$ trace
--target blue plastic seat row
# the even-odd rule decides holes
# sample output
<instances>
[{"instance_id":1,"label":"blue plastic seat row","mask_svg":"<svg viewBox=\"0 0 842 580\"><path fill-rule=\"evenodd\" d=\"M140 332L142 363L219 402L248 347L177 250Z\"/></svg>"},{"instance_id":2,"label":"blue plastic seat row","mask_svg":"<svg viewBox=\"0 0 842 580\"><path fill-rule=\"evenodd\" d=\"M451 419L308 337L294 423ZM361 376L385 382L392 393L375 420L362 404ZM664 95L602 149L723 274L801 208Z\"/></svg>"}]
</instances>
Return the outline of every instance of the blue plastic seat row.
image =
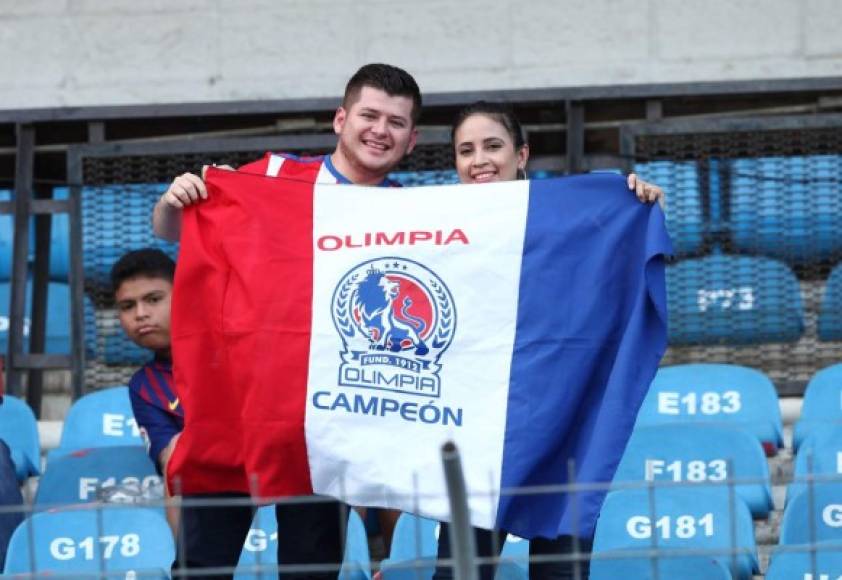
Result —
<instances>
[{"instance_id":1,"label":"blue plastic seat row","mask_svg":"<svg viewBox=\"0 0 842 580\"><path fill-rule=\"evenodd\" d=\"M666 268L669 324L669 342L674 345L697 344L748 344L797 341L804 329L804 311L798 280L790 268L783 263L769 258L723 255L719 254L695 259L686 259Z\"/></svg>"},{"instance_id":2,"label":"blue plastic seat row","mask_svg":"<svg viewBox=\"0 0 842 580\"><path fill-rule=\"evenodd\" d=\"M111 267L121 255L130 250L146 247L158 247L175 259L178 246L154 237L151 226L152 209L162 193L166 190L168 184L127 184L118 186L82 188L81 195L83 247L83 268L86 282L106 288L110 285L109 276ZM69 269L69 223L66 215L58 215L53 218L51 260L50 271L53 279L65 280ZM67 199L69 192L68 188L54 188L54 199Z\"/></svg>"},{"instance_id":3,"label":"blue plastic seat row","mask_svg":"<svg viewBox=\"0 0 842 580\"><path fill-rule=\"evenodd\" d=\"M775 257L793 263L808 263L842 257L842 155L812 155L808 156L777 156L730 160L725 167L730 183L727 222L736 251Z\"/></svg>"}]
</instances>

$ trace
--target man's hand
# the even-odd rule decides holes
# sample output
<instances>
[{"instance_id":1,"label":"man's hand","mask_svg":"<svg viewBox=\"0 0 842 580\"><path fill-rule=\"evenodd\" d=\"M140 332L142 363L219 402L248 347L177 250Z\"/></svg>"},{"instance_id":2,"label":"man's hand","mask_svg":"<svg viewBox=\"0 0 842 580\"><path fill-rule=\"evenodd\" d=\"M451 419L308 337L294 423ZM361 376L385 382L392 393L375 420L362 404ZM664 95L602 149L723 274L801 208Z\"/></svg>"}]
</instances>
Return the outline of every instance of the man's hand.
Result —
<instances>
[{"instance_id":1,"label":"man's hand","mask_svg":"<svg viewBox=\"0 0 842 580\"><path fill-rule=\"evenodd\" d=\"M194 203L200 200L207 199L208 194L204 179L209 165L204 165L201 171L201 177L191 173L185 173L175 179L170 185L166 192L162 196L159 203L165 204L174 208L181 209ZM225 170L234 171L235 169L228 165L214 165L214 167Z\"/></svg>"},{"instance_id":2,"label":"man's hand","mask_svg":"<svg viewBox=\"0 0 842 580\"><path fill-rule=\"evenodd\" d=\"M627 183L630 190L634 191L636 195L641 202L653 202L657 201L663 208L664 200L664 191L658 186L647 182L637 177L633 172L627 179Z\"/></svg>"},{"instance_id":3,"label":"man's hand","mask_svg":"<svg viewBox=\"0 0 842 580\"><path fill-rule=\"evenodd\" d=\"M167 190L162 196L159 203L175 208L180 209L196 202L201 199L207 199L207 189L201 177L191 173L184 173L173 181ZM203 175L206 170L203 168Z\"/></svg>"}]
</instances>

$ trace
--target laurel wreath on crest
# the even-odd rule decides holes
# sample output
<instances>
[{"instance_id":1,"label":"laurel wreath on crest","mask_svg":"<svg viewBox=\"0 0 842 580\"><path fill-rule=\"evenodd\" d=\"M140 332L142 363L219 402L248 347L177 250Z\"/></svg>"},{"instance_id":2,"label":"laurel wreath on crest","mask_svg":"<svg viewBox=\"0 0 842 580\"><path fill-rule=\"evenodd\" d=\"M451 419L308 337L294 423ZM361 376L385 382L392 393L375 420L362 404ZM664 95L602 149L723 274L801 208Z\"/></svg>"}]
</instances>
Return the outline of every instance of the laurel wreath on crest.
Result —
<instances>
[{"instance_id":1,"label":"laurel wreath on crest","mask_svg":"<svg viewBox=\"0 0 842 580\"><path fill-rule=\"evenodd\" d=\"M439 307L440 317L440 324L432 343L433 349L440 349L446 347L449 343L454 331L454 309L447 292L443 286L434 279L430 279L429 283Z\"/></svg>"},{"instance_id":2,"label":"laurel wreath on crest","mask_svg":"<svg viewBox=\"0 0 842 580\"><path fill-rule=\"evenodd\" d=\"M350 312L350 298L357 279L360 274L353 274L346 279L338 290L334 304L334 318L341 333L350 338L354 337L354 326Z\"/></svg>"}]
</instances>

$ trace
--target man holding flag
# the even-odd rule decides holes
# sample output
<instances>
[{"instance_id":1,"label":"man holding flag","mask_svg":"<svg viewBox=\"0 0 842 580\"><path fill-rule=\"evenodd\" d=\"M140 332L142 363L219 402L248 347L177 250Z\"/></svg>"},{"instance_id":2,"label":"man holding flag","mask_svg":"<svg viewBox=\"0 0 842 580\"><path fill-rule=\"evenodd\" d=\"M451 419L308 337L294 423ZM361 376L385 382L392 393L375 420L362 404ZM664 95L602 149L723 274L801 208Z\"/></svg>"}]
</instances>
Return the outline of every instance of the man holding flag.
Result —
<instances>
[{"instance_id":1,"label":"man holding flag","mask_svg":"<svg viewBox=\"0 0 842 580\"><path fill-rule=\"evenodd\" d=\"M279 178L290 183L356 184L388 187L397 186L385 177L414 147L417 135L416 123L421 111L421 92L411 75L399 68L383 64L372 64L362 67L347 83L343 103L333 119L339 143L331 156L305 159L274 153L238 169L243 172ZM266 495L249 480L241 454L240 411L242 405L237 388L250 372L247 368L233 369L237 362L199 357L209 362L202 368L189 368L176 362L175 375L182 400L188 419L168 474L174 489L182 489L186 500ZM276 506L279 534L278 564L310 564L337 565L343 559L344 506L334 501L314 501L307 503L283 503ZM188 568L235 567L252 518L252 509L245 504L232 507L185 507L182 518L184 559L179 563ZM157 235L175 241L181 236L182 208L208 197L207 187L200 177L189 173L176 178L155 207L152 221ZM294 445L284 457L266 457L266 461L285 471L306 460L306 448ZM218 381L230 378L230 382L206 385L213 393L210 410L197 402L205 399L191 395L196 381L205 382L206 376L192 373L203 371ZM334 579L336 572L314 572L290 575L297 578ZM178 297L173 311L174 325L178 325ZM201 284L189 289L192 294L205 292ZM258 439L277 436L269 433L257 434ZM224 419L207 422L208 414ZM179 361L177 347L173 359Z\"/></svg>"}]
</instances>

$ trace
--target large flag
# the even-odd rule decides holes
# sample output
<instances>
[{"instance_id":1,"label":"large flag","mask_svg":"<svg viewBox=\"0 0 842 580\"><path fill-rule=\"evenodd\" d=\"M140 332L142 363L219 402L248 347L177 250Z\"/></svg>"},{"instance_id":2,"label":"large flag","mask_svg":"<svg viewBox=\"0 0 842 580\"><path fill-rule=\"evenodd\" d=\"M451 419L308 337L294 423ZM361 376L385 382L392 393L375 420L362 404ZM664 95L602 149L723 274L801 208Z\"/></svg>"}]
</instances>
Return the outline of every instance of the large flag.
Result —
<instances>
[{"instance_id":1,"label":"large flag","mask_svg":"<svg viewBox=\"0 0 842 580\"><path fill-rule=\"evenodd\" d=\"M450 519L439 448L447 440L455 441L461 452L473 525L502 528L521 536L592 535L604 490L516 494L515 489L610 481L667 342L663 256L671 251L659 206L639 203L619 175L599 174L540 181L393 189L307 183L211 169L207 177L209 200L185 210L173 305L174 375L187 420L169 472L172 488L187 493L245 491L264 498L315 493L337 497L351 504L398 508L442 520Z\"/></svg>"}]
</instances>

